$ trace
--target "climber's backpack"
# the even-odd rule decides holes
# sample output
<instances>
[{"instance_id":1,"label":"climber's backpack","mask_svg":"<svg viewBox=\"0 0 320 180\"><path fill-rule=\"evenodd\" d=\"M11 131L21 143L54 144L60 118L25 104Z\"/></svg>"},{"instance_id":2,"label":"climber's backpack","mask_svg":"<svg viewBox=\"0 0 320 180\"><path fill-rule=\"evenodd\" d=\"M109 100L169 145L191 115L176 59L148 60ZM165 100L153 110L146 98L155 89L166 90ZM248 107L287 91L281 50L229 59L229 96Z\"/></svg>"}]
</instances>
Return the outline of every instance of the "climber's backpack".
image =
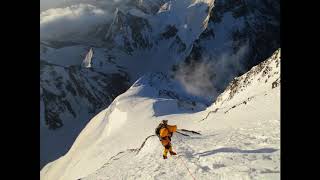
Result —
<instances>
[{"instance_id":1,"label":"climber's backpack","mask_svg":"<svg viewBox=\"0 0 320 180\"><path fill-rule=\"evenodd\" d=\"M161 122L155 130L155 134L160 138L160 132L161 128L165 127L166 126L162 123Z\"/></svg>"}]
</instances>

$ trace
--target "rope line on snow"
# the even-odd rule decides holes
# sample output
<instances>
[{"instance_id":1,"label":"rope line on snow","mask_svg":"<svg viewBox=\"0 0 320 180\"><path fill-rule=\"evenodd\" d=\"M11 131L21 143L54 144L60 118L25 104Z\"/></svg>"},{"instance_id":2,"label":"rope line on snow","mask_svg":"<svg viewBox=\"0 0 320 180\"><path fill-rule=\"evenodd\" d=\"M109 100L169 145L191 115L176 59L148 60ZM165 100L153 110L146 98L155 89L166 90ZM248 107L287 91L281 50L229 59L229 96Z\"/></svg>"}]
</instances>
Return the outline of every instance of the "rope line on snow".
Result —
<instances>
[{"instance_id":1,"label":"rope line on snow","mask_svg":"<svg viewBox=\"0 0 320 180\"><path fill-rule=\"evenodd\" d=\"M182 160L182 157L181 159L179 154L178 157L178 159L180 159L185 167L188 171L190 175L193 179L193 180L197 180L195 178L188 167L187 167L186 163ZM178 140L183 144L184 144L180 138L177 138L177 140Z\"/></svg>"},{"instance_id":2,"label":"rope line on snow","mask_svg":"<svg viewBox=\"0 0 320 180\"><path fill-rule=\"evenodd\" d=\"M186 168L193 179L196 180L194 176L192 174L188 167L187 167L185 163L180 157L179 155L178 157L182 162Z\"/></svg>"}]
</instances>

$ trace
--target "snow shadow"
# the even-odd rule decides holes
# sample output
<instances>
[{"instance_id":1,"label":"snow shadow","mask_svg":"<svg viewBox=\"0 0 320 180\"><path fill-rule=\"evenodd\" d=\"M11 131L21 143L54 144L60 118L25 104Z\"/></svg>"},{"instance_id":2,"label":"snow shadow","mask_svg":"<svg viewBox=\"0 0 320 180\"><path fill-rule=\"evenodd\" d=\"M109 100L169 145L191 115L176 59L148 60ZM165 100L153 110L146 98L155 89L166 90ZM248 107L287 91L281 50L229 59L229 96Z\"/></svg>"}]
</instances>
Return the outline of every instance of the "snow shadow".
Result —
<instances>
[{"instance_id":1,"label":"snow shadow","mask_svg":"<svg viewBox=\"0 0 320 180\"><path fill-rule=\"evenodd\" d=\"M169 114L175 114L191 112L193 111L190 109L183 108L179 108L178 105L177 100L173 99L168 99L164 100L159 100L153 103L154 116L161 116Z\"/></svg>"},{"instance_id":2,"label":"snow shadow","mask_svg":"<svg viewBox=\"0 0 320 180\"><path fill-rule=\"evenodd\" d=\"M219 149L207 151L201 153L197 153L193 155L206 156L213 155L219 153L272 153L279 150L280 149L269 148L265 148L253 150L243 150L236 148L219 148Z\"/></svg>"},{"instance_id":3,"label":"snow shadow","mask_svg":"<svg viewBox=\"0 0 320 180\"><path fill-rule=\"evenodd\" d=\"M175 99L160 99L159 97L158 101L154 102L153 104L154 116L162 116L172 114L191 113L193 113L205 110L206 106L200 103L194 102L194 103L186 101L182 101Z\"/></svg>"}]
</instances>

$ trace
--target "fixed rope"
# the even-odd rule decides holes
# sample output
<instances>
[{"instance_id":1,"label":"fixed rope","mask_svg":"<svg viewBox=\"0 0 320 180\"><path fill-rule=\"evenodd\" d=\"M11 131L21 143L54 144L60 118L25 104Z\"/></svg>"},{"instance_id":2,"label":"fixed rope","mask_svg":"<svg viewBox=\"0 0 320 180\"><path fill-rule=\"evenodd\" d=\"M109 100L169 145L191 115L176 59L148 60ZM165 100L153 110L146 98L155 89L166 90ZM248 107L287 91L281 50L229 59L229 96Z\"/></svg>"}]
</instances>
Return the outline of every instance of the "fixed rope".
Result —
<instances>
[{"instance_id":1,"label":"fixed rope","mask_svg":"<svg viewBox=\"0 0 320 180\"><path fill-rule=\"evenodd\" d=\"M179 158L177 159L180 159L183 164L188 171L190 175L193 179L193 180L197 180L195 178L188 167L187 167L186 163L181 159L183 158L180 158L181 155L176 156ZM183 144L182 139L181 141L179 137L179 141ZM178 138L177 137L177 139L178 139Z\"/></svg>"},{"instance_id":2,"label":"fixed rope","mask_svg":"<svg viewBox=\"0 0 320 180\"><path fill-rule=\"evenodd\" d=\"M177 157L181 160L185 167L188 171L191 177L195 180L196 180L194 176L192 174L189 168L187 167L185 162L180 158L180 156Z\"/></svg>"}]
</instances>

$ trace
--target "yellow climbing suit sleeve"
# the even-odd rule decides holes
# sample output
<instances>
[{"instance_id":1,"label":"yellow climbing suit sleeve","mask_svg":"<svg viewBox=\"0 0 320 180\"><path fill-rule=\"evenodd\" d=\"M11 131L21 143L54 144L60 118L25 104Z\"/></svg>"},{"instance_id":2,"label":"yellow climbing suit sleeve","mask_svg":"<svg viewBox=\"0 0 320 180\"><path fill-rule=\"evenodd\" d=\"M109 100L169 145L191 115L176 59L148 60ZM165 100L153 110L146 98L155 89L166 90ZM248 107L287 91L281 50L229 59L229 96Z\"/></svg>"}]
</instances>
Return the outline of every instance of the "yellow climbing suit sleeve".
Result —
<instances>
[{"instance_id":1,"label":"yellow climbing suit sleeve","mask_svg":"<svg viewBox=\"0 0 320 180\"><path fill-rule=\"evenodd\" d=\"M177 128L177 126L176 125L170 126L172 125L167 125L167 127L170 133L171 132L176 132Z\"/></svg>"},{"instance_id":2,"label":"yellow climbing suit sleeve","mask_svg":"<svg viewBox=\"0 0 320 180\"><path fill-rule=\"evenodd\" d=\"M169 133L176 132L177 128L177 126L176 125L170 126L172 125L167 125L167 128L162 128L160 131L160 137L165 137L169 135Z\"/></svg>"}]
</instances>

